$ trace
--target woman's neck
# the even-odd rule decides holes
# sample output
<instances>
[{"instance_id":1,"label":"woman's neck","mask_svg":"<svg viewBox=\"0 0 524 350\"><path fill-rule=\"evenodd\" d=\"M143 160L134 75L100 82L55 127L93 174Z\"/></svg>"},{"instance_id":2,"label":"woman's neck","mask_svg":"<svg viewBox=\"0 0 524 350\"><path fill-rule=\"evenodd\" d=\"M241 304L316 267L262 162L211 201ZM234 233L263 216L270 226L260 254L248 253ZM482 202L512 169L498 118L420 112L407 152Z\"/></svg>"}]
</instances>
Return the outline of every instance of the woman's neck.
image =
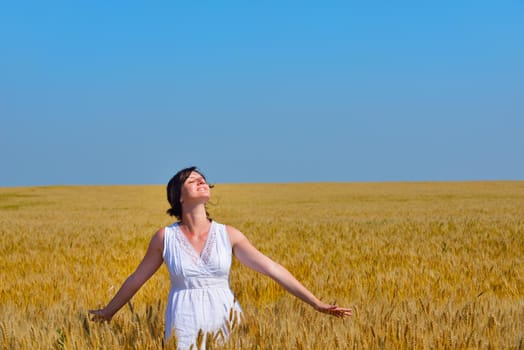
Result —
<instances>
[{"instance_id":1,"label":"woman's neck","mask_svg":"<svg viewBox=\"0 0 524 350\"><path fill-rule=\"evenodd\" d=\"M184 208L182 216L181 224L185 226L190 233L194 233L207 232L208 226L209 228L210 221L207 217L206 211L204 206L198 206L190 209L188 208Z\"/></svg>"}]
</instances>

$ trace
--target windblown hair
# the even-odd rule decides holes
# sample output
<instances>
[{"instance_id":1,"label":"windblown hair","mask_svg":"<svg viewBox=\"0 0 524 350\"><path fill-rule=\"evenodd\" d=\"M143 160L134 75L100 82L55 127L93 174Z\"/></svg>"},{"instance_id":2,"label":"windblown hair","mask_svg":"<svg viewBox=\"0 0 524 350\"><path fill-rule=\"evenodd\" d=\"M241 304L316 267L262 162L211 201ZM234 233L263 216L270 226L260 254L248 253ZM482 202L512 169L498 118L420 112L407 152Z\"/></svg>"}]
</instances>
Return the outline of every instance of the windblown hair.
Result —
<instances>
[{"instance_id":1,"label":"windblown hair","mask_svg":"<svg viewBox=\"0 0 524 350\"><path fill-rule=\"evenodd\" d=\"M177 172L170 180L167 185L167 197L168 201L171 207L165 212L171 216L175 216L178 220L182 220L182 205L180 199L182 187L185 182L188 178L192 172L196 172L200 174L205 180L206 178L199 169L195 166L191 166L183 169ZM206 215L208 219L211 219L208 212L206 206ZM211 189L214 186L209 185Z\"/></svg>"}]
</instances>

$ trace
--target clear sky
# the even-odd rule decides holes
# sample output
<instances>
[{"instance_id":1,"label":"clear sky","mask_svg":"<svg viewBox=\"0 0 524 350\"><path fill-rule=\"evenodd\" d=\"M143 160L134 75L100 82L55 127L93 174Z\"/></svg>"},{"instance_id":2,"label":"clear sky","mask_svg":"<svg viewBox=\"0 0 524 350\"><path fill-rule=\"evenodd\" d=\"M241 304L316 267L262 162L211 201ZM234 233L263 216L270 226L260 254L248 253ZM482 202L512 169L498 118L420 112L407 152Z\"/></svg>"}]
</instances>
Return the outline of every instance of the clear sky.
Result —
<instances>
[{"instance_id":1,"label":"clear sky","mask_svg":"<svg viewBox=\"0 0 524 350\"><path fill-rule=\"evenodd\" d=\"M60 185L65 184L164 184L181 167L197 164L214 183L254 182L524 180L524 0L302 1L22 1L0 2L0 186Z\"/></svg>"}]
</instances>

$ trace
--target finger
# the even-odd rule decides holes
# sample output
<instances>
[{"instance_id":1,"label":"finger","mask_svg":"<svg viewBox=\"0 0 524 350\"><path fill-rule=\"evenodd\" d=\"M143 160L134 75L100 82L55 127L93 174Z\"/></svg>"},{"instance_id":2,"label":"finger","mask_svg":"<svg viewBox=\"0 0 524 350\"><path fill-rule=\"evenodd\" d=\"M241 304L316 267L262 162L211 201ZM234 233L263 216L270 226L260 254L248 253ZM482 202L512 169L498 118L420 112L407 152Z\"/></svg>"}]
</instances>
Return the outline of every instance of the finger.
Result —
<instances>
[{"instance_id":1,"label":"finger","mask_svg":"<svg viewBox=\"0 0 524 350\"><path fill-rule=\"evenodd\" d=\"M98 310L88 310L88 311L91 315L90 320L95 322L106 321L106 319L103 314L101 309L96 309Z\"/></svg>"},{"instance_id":2,"label":"finger","mask_svg":"<svg viewBox=\"0 0 524 350\"><path fill-rule=\"evenodd\" d=\"M96 322L106 322L107 320L103 317L99 315L93 315L91 319L91 321Z\"/></svg>"},{"instance_id":3,"label":"finger","mask_svg":"<svg viewBox=\"0 0 524 350\"><path fill-rule=\"evenodd\" d=\"M101 317L100 314L99 314L95 311L90 313L91 314L90 317L91 315L91 320L95 320L100 318Z\"/></svg>"},{"instance_id":4,"label":"finger","mask_svg":"<svg viewBox=\"0 0 524 350\"><path fill-rule=\"evenodd\" d=\"M352 313L351 309L339 308L335 310L333 310L333 314L337 316L338 317L342 318L346 316L351 316L352 314Z\"/></svg>"}]
</instances>

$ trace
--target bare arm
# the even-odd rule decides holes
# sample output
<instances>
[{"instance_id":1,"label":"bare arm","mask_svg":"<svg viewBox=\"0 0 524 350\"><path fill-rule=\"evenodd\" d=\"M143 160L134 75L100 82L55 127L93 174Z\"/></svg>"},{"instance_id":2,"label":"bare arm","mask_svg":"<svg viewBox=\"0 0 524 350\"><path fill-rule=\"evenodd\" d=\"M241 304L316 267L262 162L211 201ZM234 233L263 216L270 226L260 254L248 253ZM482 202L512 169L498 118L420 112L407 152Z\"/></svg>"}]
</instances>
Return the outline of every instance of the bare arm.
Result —
<instances>
[{"instance_id":1,"label":"bare arm","mask_svg":"<svg viewBox=\"0 0 524 350\"><path fill-rule=\"evenodd\" d=\"M242 233L233 227L227 226L228 231L233 249L233 253L240 262L250 268L266 275L270 277L278 283L289 292L298 298L310 305L318 311L334 315L338 317L351 316L352 310L348 308L344 308L322 302L305 287L285 268L257 250Z\"/></svg>"},{"instance_id":2,"label":"bare arm","mask_svg":"<svg viewBox=\"0 0 524 350\"><path fill-rule=\"evenodd\" d=\"M93 315L91 320L98 321L109 321L117 311L121 309L133 296L150 277L156 272L163 262L162 254L163 250L164 234L164 229L162 228L153 236L150 242L146 253L142 261L137 268L126 280L111 301L102 309L88 311Z\"/></svg>"}]
</instances>

